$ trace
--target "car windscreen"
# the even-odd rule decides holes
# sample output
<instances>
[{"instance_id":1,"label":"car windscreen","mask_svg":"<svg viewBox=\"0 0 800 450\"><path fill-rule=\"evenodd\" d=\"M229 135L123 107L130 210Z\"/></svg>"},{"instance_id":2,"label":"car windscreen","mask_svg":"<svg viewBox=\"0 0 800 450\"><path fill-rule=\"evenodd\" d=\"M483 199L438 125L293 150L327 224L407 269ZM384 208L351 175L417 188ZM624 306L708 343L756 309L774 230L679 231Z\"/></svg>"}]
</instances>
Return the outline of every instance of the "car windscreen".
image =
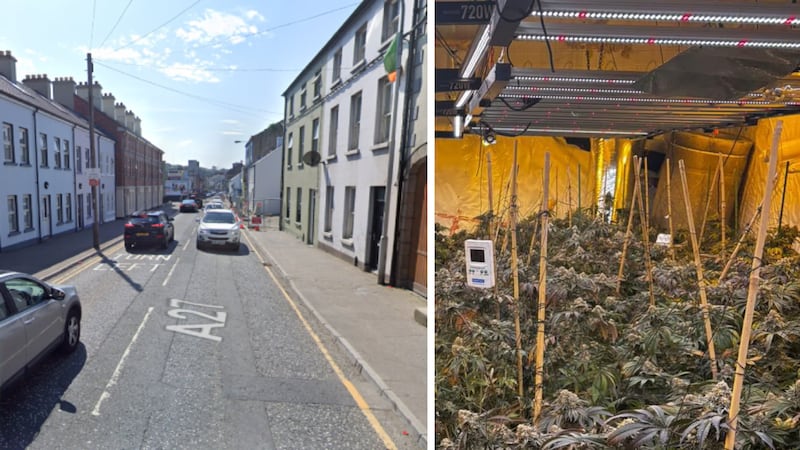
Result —
<instances>
[{"instance_id":1,"label":"car windscreen","mask_svg":"<svg viewBox=\"0 0 800 450\"><path fill-rule=\"evenodd\" d=\"M203 222L208 223L213 223L234 224L235 220L234 215L230 213L221 213L210 211L203 217Z\"/></svg>"}]
</instances>

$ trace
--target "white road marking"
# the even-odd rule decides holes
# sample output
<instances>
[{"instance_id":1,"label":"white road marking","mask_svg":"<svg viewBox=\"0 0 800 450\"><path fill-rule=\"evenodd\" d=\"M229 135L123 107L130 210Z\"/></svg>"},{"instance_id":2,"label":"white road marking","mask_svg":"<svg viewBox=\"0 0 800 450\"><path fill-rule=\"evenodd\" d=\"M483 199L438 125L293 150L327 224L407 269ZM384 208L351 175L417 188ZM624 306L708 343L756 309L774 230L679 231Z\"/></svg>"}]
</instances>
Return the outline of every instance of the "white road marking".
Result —
<instances>
[{"instance_id":1,"label":"white road marking","mask_svg":"<svg viewBox=\"0 0 800 450\"><path fill-rule=\"evenodd\" d=\"M185 243L182 250L185 251L188 247L188 246L191 241L191 239L187 239L186 244Z\"/></svg>"},{"instance_id":2,"label":"white road marking","mask_svg":"<svg viewBox=\"0 0 800 450\"><path fill-rule=\"evenodd\" d=\"M162 286L166 286L170 278L180 259L180 257L177 257L175 262L169 272L167 276L162 284Z\"/></svg>"},{"instance_id":3,"label":"white road marking","mask_svg":"<svg viewBox=\"0 0 800 450\"><path fill-rule=\"evenodd\" d=\"M106 386L104 391L101 395L92 412L92 415L96 416L100 416L100 407L103 401L110 397L109 389L117 383L126 359L130 352L132 346L138 338L139 334L144 327L154 307L149 307L147 312L144 317L132 339L126 348L109 381Z\"/></svg>"}]
</instances>

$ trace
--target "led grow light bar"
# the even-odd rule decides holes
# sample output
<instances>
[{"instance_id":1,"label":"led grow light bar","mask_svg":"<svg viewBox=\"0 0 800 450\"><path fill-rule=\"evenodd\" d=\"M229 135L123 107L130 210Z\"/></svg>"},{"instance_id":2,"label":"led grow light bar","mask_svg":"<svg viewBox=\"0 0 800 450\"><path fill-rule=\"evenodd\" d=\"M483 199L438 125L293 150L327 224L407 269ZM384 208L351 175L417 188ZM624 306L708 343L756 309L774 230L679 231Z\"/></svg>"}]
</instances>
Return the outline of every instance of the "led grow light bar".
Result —
<instances>
[{"instance_id":1,"label":"led grow light bar","mask_svg":"<svg viewBox=\"0 0 800 450\"><path fill-rule=\"evenodd\" d=\"M508 90L516 90L536 92L543 91L557 92L576 93L601 94L614 94L618 95L629 94L644 94L644 92L640 90L624 89L589 88L560 87L540 86L522 86L510 85L505 87Z\"/></svg>"},{"instance_id":2,"label":"led grow light bar","mask_svg":"<svg viewBox=\"0 0 800 450\"><path fill-rule=\"evenodd\" d=\"M517 75L513 76L513 80L526 81L555 82L580 83L597 83L620 84L634 84L637 80L619 79L610 79L586 77L566 77Z\"/></svg>"},{"instance_id":3,"label":"led grow light bar","mask_svg":"<svg viewBox=\"0 0 800 450\"><path fill-rule=\"evenodd\" d=\"M667 98L637 97L610 97L588 96L550 95L532 95L510 94L503 94L501 98L524 99L538 98L544 100L592 101L609 102L638 103L654 103L677 104L718 105L762 106L780 104L788 106L800 106L800 102L790 102L780 103L765 101L743 100L710 100L685 98L681 99Z\"/></svg>"},{"instance_id":4,"label":"led grow light bar","mask_svg":"<svg viewBox=\"0 0 800 450\"><path fill-rule=\"evenodd\" d=\"M770 16L759 17L755 16L743 16L731 14L698 14L690 12L678 13L627 12L573 10L541 11L536 10L531 13L533 17L558 18L574 19L648 21L671 22L718 23L777 25L791 26L800 24L800 16L796 15Z\"/></svg>"},{"instance_id":5,"label":"led grow light bar","mask_svg":"<svg viewBox=\"0 0 800 450\"><path fill-rule=\"evenodd\" d=\"M599 43L622 44L659 45L694 46L733 47L766 48L800 49L800 41L796 42L762 41L707 39L651 38L615 37L587 36L553 35L548 36L540 35L525 34L516 36L518 39L532 41L544 41L548 39L551 41L577 43Z\"/></svg>"},{"instance_id":6,"label":"led grow light bar","mask_svg":"<svg viewBox=\"0 0 800 450\"><path fill-rule=\"evenodd\" d=\"M585 135L604 135L613 136L626 135L645 136L650 133L643 131L604 130L571 129L559 128L528 128L494 127L492 128L497 132L515 134L525 131L525 134L548 133L552 133L562 135L572 135L576 134Z\"/></svg>"}]
</instances>

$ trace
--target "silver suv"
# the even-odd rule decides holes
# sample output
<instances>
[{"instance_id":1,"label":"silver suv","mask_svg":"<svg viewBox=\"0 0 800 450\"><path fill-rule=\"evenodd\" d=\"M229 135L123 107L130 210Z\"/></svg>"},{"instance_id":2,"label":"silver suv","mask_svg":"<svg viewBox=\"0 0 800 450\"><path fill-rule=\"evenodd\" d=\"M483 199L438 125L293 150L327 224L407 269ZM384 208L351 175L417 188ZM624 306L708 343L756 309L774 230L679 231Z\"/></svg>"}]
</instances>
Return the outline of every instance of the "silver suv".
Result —
<instances>
[{"instance_id":1,"label":"silver suv","mask_svg":"<svg viewBox=\"0 0 800 450\"><path fill-rule=\"evenodd\" d=\"M27 370L52 350L58 348L67 353L73 352L78 346L80 337L81 305L76 289L72 286L53 286L32 276L17 272L0 270L0 390L23 376Z\"/></svg>"},{"instance_id":2,"label":"silver suv","mask_svg":"<svg viewBox=\"0 0 800 450\"><path fill-rule=\"evenodd\" d=\"M199 223L197 236L196 247L200 249L206 246L219 247L225 247L235 251L238 250L240 243L240 223L237 217L233 211L226 209L211 209L206 211Z\"/></svg>"}]
</instances>

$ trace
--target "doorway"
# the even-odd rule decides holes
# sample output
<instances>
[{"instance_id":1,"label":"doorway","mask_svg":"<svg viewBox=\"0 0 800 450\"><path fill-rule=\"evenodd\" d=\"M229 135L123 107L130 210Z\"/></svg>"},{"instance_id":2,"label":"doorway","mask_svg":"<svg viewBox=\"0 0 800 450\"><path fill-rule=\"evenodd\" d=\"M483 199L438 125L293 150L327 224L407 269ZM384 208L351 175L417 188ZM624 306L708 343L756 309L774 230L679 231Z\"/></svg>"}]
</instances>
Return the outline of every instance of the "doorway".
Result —
<instances>
[{"instance_id":1,"label":"doorway","mask_svg":"<svg viewBox=\"0 0 800 450\"><path fill-rule=\"evenodd\" d=\"M307 244L311 245L315 245L316 229L315 221L316 205L316 189L309 189L309 202L308 211L309 223L307 235Z\"/></svg>"},{"instance_id":2,"label":"doorway","mask_svg":"<svg viewBox=\"0 0 800 450\"><path fill-rule=\"evenodd\" d=\"M84 228L84 224L83 203L83 194L79 194L76 199L77 211L78 228L79 230Z\"/></svg>"},{"instance_id":3,"label":"doorway","mask_svg":"<svg viewBox=\"0 0 800 450\"><path fill-rule=\"evenodd\" d=\"M52 233L51 214L51 195L44 195L42 198L41 225L42 229L41 236L42 239L46 239L50 237Z\"/></svg>"},{"instance_id":4,"label":"doorway","mask_svg":"<svg viewBox=\"0 0 800 450\"><path fill-rule=\"evenodd\" d=\"M381 237L383 230L383 220L385 205L385 186L372 186L370 196L371 212L368 253L367 258L367 269L370 271L376 271L378 267L378 262L379 258Z\"/></svg>"}]
</instances>

